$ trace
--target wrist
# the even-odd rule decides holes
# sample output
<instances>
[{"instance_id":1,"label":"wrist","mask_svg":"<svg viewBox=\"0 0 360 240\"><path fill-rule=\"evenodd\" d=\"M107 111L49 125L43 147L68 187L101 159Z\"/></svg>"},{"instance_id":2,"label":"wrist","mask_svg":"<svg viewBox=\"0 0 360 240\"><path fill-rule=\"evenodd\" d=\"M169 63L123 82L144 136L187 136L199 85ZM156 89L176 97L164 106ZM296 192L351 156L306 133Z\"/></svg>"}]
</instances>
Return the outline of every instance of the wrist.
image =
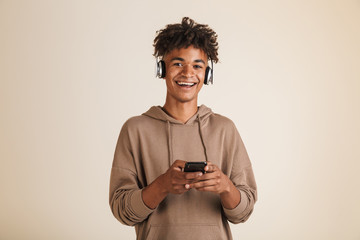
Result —
<instances>
[{"instance_id":1,"label":"wrist","mask_svg":"<svg viewBox=\"0 0 360 240\"><path fill-rule=\"evenodd\" d=\"M230 179L229 178L229 183L225 188L225 189L220 195L221 202L224 208L225 207L227 209L232 209L236 207L240 202L241 201L240 197L240 193L233 183L232 183Z\"/></svg>"},{"instance_id":2,"label":"wrist","mask_svg":"<svg viewBox=\"0 0 360 240\"><path fill-rule=\"evenodd\" d=\"M168 194L165 188L164 189L161 183L161 178L159 177L156 179L149 185L143 189L142 194L143 201L147 207L148 207L151 209L155 209L158 205L167 195Z\"/></svg>"},{"instance_id":3,"label":"wrist","mask_svg":"<svg viewBox=\"0 0 360 240\"><path fill-rule=\"evenodd\" d=\"M232 187L228 186L220 193L220 197L225 197L231 193L231 188Z\"/></svg>"},{"instance_id":4,"label":"wrist","mask_svg":"<svg viewBox=\"0 0 360 240\"><path fill-rule=\"evenodd\" d=\"M165 184L163 184L167 181L163 178L165 178L165 175L163 174L161 175L159 177L155 179L153 183L152 183L157 190L158 194L162 196L165 195L165 197L168 193L169 195L169 193L168 189L167 189Z\"/></svg>"},{"instance_id":5,"label":"wrist","mask_svg":"<svg viewBox=\"0 0 360 240\"><path fill-rule=\"evenodd\" d=\"M226 195L230 194L233 189L232 189L234 186L230 179L228 177L226 180L227 185L226 183L226 185L222 192L221 191L220 195Z\"/></svg>"}]
</instances>

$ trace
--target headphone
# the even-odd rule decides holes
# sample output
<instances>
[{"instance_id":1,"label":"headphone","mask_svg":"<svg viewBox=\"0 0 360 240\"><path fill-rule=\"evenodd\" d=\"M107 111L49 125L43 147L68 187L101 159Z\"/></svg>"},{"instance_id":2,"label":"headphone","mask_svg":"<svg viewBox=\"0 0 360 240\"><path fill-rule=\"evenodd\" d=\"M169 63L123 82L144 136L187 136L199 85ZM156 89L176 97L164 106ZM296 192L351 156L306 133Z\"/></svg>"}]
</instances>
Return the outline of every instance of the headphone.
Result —
<instances>
[{"instance_id":1,"label":"headphone","mask_svg":"<svg viewBox=\"0 0 360 240\"><path fill-rule=\"evenodd\" d=\"M164 78L166 75L166 73L165 62L162 60L159 61L157 57L156 60L156 67L155 74L156 72L156 77L160 78ZM211 64L211 67L207 66L207 67L205 71L205 75L204 82L205 85L213 84L213 62L214 61L210 60Z\"/></svg>"}]
</instances>

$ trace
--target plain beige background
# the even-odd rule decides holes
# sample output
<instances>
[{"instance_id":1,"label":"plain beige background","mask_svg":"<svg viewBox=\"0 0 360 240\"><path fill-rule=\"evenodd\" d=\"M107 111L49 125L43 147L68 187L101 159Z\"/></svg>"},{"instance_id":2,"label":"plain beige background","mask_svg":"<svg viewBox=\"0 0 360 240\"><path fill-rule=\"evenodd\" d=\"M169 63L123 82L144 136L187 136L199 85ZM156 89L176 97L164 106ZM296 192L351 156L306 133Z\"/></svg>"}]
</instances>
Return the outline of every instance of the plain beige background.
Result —
<instances>
[{"instance_id":1,"label":"plain beige background","mask_svg":"<svg viewBox=\"0 0 360 240\"><path fill-rule=\"evenodd\" d=\"M230 117L236 124L244 141L253 164L258 186L259 199L252 216L246 224L230 225L235 239L293 239L360 240L360 177L360 0L250 1L164 1L109 1L0 0L0 161L0 240L25 239L135 239L134 229L120 224L112 215L108 203L108 186L113 154L119 131L125 120L146 111L151 105L163 105L166 91L164 81L154 78L154 64L152 42L156 31L171 23L179 22L183 16L189 16L201 23L208 23L219 35L219 55L221 62L214 66L215 84L202 89L199 101L211 107L214 111Z\"/></svg>"}]
</instances>

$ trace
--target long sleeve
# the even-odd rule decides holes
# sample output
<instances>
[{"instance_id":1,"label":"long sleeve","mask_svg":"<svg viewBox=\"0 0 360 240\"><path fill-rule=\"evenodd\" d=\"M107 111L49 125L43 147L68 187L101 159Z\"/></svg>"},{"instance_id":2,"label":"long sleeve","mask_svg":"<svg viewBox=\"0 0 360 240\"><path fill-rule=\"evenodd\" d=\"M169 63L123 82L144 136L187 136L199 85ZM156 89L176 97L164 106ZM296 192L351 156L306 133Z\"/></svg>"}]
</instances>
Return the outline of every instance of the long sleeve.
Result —
<instances>
[{"instance_id":1,"label":"long sleeve","mask_svg":"<svg viewBox=\"0 0 360 240\"><path fill-rule=\"evenodd\" d=\"M241 200L237 207L233 209L229 209L223 208L225 214L228 220L233 223L238 223L245 222L250 216L253 210L255 202L257 201L257 188L253 172L251 163L244 145L242 140L234 124L234 128L229 139L231 139L231 148L229 151L228 158L232 160L232 167L230 177L231 180L240 192Z\"/></svg>"},{"instance_id":2,"label":"long sleeve","mask_svg":"<svg viewBox=\"0 0 360 240\"><path fill-rule=\"evenodd\" d=\"M142 187L138 180L136 173L135 163L131 148L128 125L125 123L120 133L115 151L110 180L110 191L109 202L113 215L123 224L132 226L145 220L154 210L148 208L144 203L142 199L141 188Z\"/></svg>"}]
</instances>

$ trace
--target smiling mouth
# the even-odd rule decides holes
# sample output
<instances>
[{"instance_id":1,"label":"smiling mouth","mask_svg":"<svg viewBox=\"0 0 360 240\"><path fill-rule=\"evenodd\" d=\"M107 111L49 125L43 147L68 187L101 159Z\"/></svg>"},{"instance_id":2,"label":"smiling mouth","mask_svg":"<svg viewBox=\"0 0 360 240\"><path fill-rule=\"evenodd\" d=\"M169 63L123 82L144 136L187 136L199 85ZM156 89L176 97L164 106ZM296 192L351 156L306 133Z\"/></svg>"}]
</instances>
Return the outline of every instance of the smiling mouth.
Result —
<instances>
[{"instance_id":1,"label":"smiling mouth","mask_svg":"<svg viewBox=\"0 0 360 240\"><path fill-rule=\"evenodd\" d=\"M176 81L176 84L182 87L191 87L197 84L197 83L186 82Z\"/></svg>"}]
</instances>

